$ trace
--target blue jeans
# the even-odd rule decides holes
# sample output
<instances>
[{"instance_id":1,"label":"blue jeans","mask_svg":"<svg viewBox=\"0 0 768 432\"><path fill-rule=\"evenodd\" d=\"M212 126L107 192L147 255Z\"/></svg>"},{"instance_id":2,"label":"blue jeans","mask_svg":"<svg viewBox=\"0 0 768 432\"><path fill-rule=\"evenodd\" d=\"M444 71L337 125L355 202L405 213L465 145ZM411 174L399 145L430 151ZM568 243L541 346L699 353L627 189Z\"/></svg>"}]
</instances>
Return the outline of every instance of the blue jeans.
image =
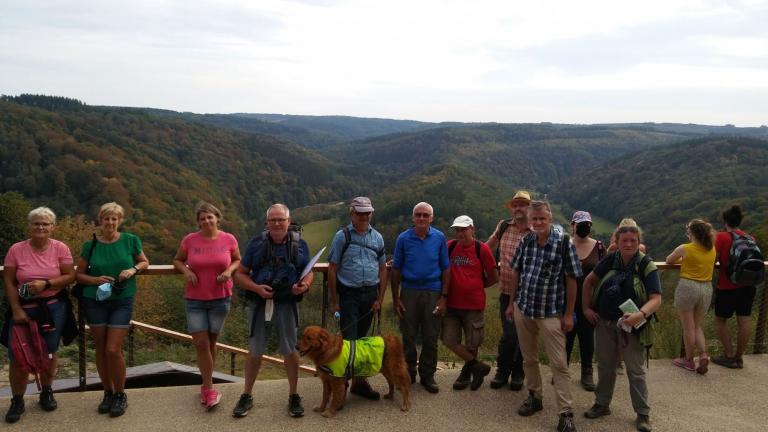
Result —
<instances>
[{"instance_id":1,"label":"blue jeans","mask_svg":"<svg viewBox=\"0 0 768 432\"><path fill-rule=\"evenodd\" d=\"M52 354L58 351L66 317L66 307L65 303L57 299L51 299L47 305L48 309L54 328L49 331L44 331L40 328L43 338L45 341L48 353ZM42 324L42 310L35 304L22 305L23 309L29 319L37 322L39 328ZM10 348L10 339L13 334L12 322L9 331L9 346L8 353L9 359L13 360L13 354Z\"/></svg>"}]
</instances>

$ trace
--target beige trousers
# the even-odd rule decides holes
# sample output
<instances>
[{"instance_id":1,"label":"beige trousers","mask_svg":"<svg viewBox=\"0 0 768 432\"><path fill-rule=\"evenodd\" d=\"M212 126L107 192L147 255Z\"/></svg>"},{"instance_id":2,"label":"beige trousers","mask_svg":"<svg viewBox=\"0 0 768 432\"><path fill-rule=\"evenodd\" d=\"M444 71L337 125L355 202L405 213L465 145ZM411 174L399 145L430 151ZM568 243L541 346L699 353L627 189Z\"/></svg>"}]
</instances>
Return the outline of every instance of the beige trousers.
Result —
<instances>
[{"instance_id":1,"label":"beige trousers","mask_svg":"<svg viewBox=\"0 0 768 432\"><path fill-rule=\"evenodd\" d=\"M523 365L526 383L528 390L533 392L535 398L542 398L542 380L539 367L538 352L538 336L541 334L554 380L554 385L556 394L559 413L571 411L573 402L570 387L570 378L565 349L566 343L565 333L561 330L561 320L556 317L541 319L532 319L524 316L515 303L514 319L523 358Z\"/></svg>"}]
</instances>

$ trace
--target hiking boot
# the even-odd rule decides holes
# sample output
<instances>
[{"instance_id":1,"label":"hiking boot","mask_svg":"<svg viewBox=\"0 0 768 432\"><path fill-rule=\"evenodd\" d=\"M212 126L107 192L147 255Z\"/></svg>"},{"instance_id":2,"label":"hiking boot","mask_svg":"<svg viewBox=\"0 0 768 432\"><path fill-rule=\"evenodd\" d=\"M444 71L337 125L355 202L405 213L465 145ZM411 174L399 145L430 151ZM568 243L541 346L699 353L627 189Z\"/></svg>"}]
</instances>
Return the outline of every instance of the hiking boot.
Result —
<instances>
[{"instance_id":1,"label":"hiking boot","mask_svg":"<svg viewBox=\"0 0 768 432\"><path fill-rule=\"evenodd\" d=\"M638 414L636 420L636 427L638 431L643 432L651 432L652 430L649 418L649 416L647 415Z\"/></svg>"},{"instance_id":2,"label":"hiking boot","mask_svg":"<svg viewBox=\"0 0 768 432\"><path fill-rule=\"evenodd\" d=\"M569 411L560 414L557 430L559 432L576 432L576 429L573 418L573 413Z\"/></svg>"},{"instance_id":3,"label":"hiking boot","mask_svg":"<svg viewBox=\"0 0 768 432\"><path fill-rule=\"evenodd\" d=\"M485 376L486 376L490 373L491 367L487 364L478 360L471 368L472 375L472 379L471 383L470 390L474 391L480 388L483 382Z\"/></svg>"},{"instance_id":4,"label":"hiking boot","mask_svg":"<svg viewBox=\"0 0 768 432\"><path fill-rule=\"evenodd\" d=\"M372 389L368 381L364 378L354 378L350 389L350 393L357 395L370 400L380 400L380 393Z\"/></svg>"},{"instance_id":5,"label":"hiking boot","mask_svg":"<svg viewBox=\"0 0 768 432\"><path fill-rule=\"evenodd\" d=\"M435 394L439 392L439 387L435 380L433 376L429 376L425 377L422 377L420 381L421 385L430 393Z\"/></svg>"},{"instance_id":6,"label":"hiking boot","mask_svg":"<svg viewBox=\"0 0 768 432\"><path fill-rule=\"evenodd\" d=\"M584 412L584 416L589 419L594 419L611 414L611 410L610 410L609 406L605 406L595 403L590 409Z\"/></svg>"},{"instance_id":7,"label":"hiking boot","mask_svg":"<svg viewBox=\"0 0 768 432\"><path fill-rule=\"evenodd\" d=\"M680 367L690 371L694 371L697 369L693 360L690 360L680 357L673 359L672 364L678 367Z\"/></svg>"},{"instance_id":8,"label":"hiking boot","mask_svg":"<svg viewBox=\"0 0 768 432\"><path fill-rule=\"evenodd\" d=\"M10 407L6 414L5 419L6 423L13 423L17 422L25 411L25 404L23 396L13 396Z\"/></svg>"},{"instance_id":9,"label":"hiking boot","mask_svg":"<svg viewBox=\"0 0 768 432\"><path fill-rule=\"evenodd\" d=\"M529 395L517 411L520 416L530 416L534 414L534 413L543 409L542 399L538 398L535 398L533 391L529 391Z\"/></svg>"},{"instance_id":10,"label":"hiking boot","mask_svg":"<svg viewBox=\"0 0 768 432\"><path fill-rule=\"evenodd\" d=\"M728 357L724 355L711 358L712 363L722 366L727 368L734 369L738 368L737 359L734 357Z\"/></svg>"},{"instance_id":11,"label":"hiking boot","mask_svg":"<svg viewBox=\"0 0 768 432\"><path fill-rule=\"evenodd\" d=\"M467 388L470 384L472 380L472 367L467 363L465 363L460 372L458 376L452 386L454 390L462 390Z\"/></svg>"},{"instance_id":12,"label":"hiking boot","mask_svg":"<svg viewBox=\"0 0 768 432\"><path fill-rule=\"evenodd\" d=\"M524 380L524 376L523 374L517 375L519 374L512 373L510 384L510 390L514 391L518 391L522 389L523 388Z\"/></svg>"},{"instance_id":13,"label":"hiking boot","mask_svg":"<svg viewBox=\"0 0 768 432\"><path fill-rule=\"evenodd\" d=\"M212 409L217 406L220 402L222 396L220 392L213 388L204 390L205 394L205 403L206 409L210 411Z\"/></svg>"},{"instance_id":14,"label":"hiking boot","mask_svg":"<svg viewBox=\"0 0 768 432\"><path fill-rule=\"evenodd\" d=\"M43 410L48 412L56 410L58 406L57 402L54 397L53 392L50 386L43 386L42 390L39 396L39 403Z\"/></svg>"},{"instance_id":15,"label":"hiking boot","mask_svg":"<svg viewBox=\"0 0 768 432\"><path fill-rule=\"evenodd\" d=\"M703 354L699 356L699 364L697 368L696 366L696 372L699 374L703 375L707 373L708 371L709 360L709 356L707 354Z\"/></svg>"},{"instance_id":16,"label":"hiking boot","mask_svg":"<svg viewBox=\"0 0 768 432\"><path fill-rule=\"evenodd\" d=\"M489 384L492 389L498 389L504 387L507 383L509 379L510 373L502 371L497 368L495 375Z\"/></svg>"},{"instance_id":17,"label":"hiking boot","mask_svg":"<svg viewBox=\"0 0 768 432\"><path fill-rule=\"evenodd\" d=\"M289 396L289 412L291 416L296 418L304 416L304 409L301 404L301 397L297 394L293 394Z\"/></svg>"},{"instance_id":18,"label":"hiking boot","mask_svg":"<svg viewBox=\"0 0 768 432\"><path fill-rule=\"evenodd\" d=\"M736 357L735 362L736 360L736 368L741 369L743 369L744 368L743 359L742 357Z\"/></svg>"},{"instance_id":19,"label":"hiking boot","mask_svg":"<svg viewBox=\"0 0 768 432\"><path fill-rule=\"evenodd\" d=\"M112 405L114 394L113 390L105 390L103 398L101 402L98 406L97 410L99 414L105 414L109 412Z\"/></svg>"},{"instance_id":20,"label":"hiking boot","mask_svg":"<svg viewBox=\"0 0 768 432\"><path fill-rule=\"evenodd\" d=\"M237 402L236 406L233 410L233 417L240 418L245 417L253 406L253 400L251 394L242 394Z\"/></svg>"},{"instance_id":21,"label":"hiking boot","mask_svg":"<svg viewBox=\"0 0 768 432\"><path fill-rule=\"evenodd\" d=\"M118 417L123 415L128 407L127 396L125 392L116 392L113 397L113 402L111 407L109 411L110 417Z\"/></svg>"},{"instance_id":22,"label":"hiking boot","mask_svg":"<svg viewBox=\"0 0 768 432\"><path fill-rule=\"evenodd\" d=\"M594 392L596 388L593 378L593 371L591 368L589 369L582 370L581 377L581 385L583 389L589 392Z\"/></svg>"}]
</instances>

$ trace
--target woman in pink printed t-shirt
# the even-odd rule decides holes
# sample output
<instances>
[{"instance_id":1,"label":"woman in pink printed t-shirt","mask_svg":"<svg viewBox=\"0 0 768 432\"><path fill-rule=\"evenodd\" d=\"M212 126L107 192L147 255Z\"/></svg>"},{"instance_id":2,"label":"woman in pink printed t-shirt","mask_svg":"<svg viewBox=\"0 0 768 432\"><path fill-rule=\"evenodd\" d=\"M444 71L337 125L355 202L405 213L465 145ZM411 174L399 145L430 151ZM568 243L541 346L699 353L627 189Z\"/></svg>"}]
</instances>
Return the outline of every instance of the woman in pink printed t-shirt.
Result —
<instances>
[{"instance_id":1,"label":"woman in pink printed t-shirt","mask_svg":"<svg viewBox=\"0 0 768 432\"><path fill-rule=\"evenodd\" d=\"M216 357L216 343L230 308L233 283L231 274L238 268L241 258L237 241L234 236L219 229L222 214L216 207L208 203L200 203L196 210L196 218L200 231L187 235L182 241L174 260L174 266L184 275L186 283L184 293L188 331L192 336L196 351L197 361L203 381L200 394L201 403L209 410L220 402L221 393L213 388L212 376Z\"/></svg>"}]
</instances>

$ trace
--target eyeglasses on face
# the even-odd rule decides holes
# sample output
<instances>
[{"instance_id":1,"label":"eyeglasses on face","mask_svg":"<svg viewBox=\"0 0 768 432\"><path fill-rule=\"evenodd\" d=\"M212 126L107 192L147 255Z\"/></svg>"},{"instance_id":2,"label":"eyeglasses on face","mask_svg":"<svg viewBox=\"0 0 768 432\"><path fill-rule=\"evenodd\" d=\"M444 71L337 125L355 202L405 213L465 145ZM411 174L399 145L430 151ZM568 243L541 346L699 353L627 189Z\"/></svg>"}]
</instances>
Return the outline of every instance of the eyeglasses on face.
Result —
<instances>
[{"instance_id":1,"label":"eyeglasses on face","mask_svg":"<svg viewBox=\"0 0 768 432\"><path fill-rule=\"evenodd\" d=\"M49 222L33 222L35 223L30 223L31 226L38 228L46 228L52 226L53 224Z\"/></svg>"},{"instance_id":2,"label":"eyeglasses on face","mask_svg":"<svg viewBox=\"0 0 768 432\"><path fill-rule=\"evenodd\" d=\"M269 218L271 219L267 219L268 224L269 223L276 224L282 223L288 220L288 218Z\"/></svg>"},{"instance_id":3,"label":"eyeglasses on face","mask_svg":"<svg viewBox=\"0 0 768 432\"><path fill-rule=\"evenodd\" d=\"M417 212L413 214L414 217L419 218L428 218L432 216L430 213L422 212Z\"/></svg>"}]
</instances>

